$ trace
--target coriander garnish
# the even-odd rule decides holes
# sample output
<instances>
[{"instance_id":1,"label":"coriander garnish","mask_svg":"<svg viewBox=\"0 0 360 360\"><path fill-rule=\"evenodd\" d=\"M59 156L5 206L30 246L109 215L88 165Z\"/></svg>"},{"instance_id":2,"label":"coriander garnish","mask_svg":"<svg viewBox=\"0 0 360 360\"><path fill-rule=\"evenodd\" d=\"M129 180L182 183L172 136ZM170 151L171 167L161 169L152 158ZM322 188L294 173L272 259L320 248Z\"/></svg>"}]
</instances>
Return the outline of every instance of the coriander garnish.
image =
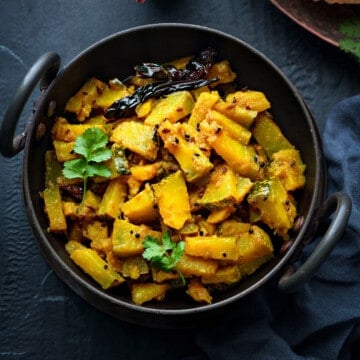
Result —
<instances>
[{"instance_id":1,"label":"coriander garnish","mask_svg":"<svg viewBox=\"0 0 360 360\"><path fill-rule=\"evenodd\" d=\"M166 272L170 272L172 269L176 270L179 275L181 279L183 284L185 284L185 280L183 275L179 269L178 270L177 264L184 252L185 246L185 241L173 242L171 238L170 234L167 232L162 235L161 243L155 238L147 235L143 241L144 251L142 255L145 259L150 261L153 266Z\"/></svg>"},{"instance_id":2,"label":"coriander garnish","mask_svg":"<svg viewBox=\"0 0 360 360\"><path fill-rule=\"evenodd\" d=\"M108 177L112 176L110 170L104 165L100 163L111 158L112 154L111 150L107 148L108 137L101 129L93 127L88 129L80 136L76 138L73 150L76 154L83 156L77 159L67 161L64 163L63 174L68 179L80 178L84 180L83 194L81 204L82 206L83 204L87 188L87 182L88 178L98 175L99 176Z\"/></svg>"}]
</instances>

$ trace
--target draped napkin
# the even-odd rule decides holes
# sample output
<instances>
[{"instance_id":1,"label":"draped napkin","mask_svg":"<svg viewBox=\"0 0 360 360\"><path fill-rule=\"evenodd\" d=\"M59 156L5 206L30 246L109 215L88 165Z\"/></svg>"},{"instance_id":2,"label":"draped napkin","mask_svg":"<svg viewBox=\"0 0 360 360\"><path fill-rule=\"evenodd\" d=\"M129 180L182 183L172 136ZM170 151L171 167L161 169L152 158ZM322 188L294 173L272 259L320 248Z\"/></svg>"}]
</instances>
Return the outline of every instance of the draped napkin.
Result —
<instances>
[{"instance_id":1,"label":"draped napkin","mask_svg":"<svg viewBox=\"0 0 360 360\"><path fill-rule=\"evenodd\" d=\"M346 232L329 257L312 278L300 290L293 294L284 294L279 291L275 280L271 281L259 290L241 300L233 311L223 319L219 320L218 326L193 332L195 341L202 354L188 359L356 359L360 351L360 180L360 94L340 102L334 107L328 117L322 137L329 170L329 194L339 191L347 192L352 198L353 208ZM304 259L308 257L317 241L304 248Z\"/></svg>"}]
</instances>

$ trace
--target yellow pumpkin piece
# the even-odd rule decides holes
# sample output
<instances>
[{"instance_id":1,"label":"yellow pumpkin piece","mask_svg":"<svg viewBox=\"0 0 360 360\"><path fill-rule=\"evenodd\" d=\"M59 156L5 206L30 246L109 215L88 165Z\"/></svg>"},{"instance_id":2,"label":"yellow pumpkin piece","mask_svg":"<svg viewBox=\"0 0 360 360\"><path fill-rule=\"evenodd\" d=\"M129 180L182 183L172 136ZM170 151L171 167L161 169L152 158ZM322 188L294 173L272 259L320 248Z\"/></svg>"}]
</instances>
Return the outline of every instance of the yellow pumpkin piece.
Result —
<instances>
[{"instance_id":1,"label":"yellow pumpkin piece","mask_svg":"<svg viewBox=\"0 0 360 360\"><path fill-rule=\"evenodd\" d=\"M237 236L243 233L245 233L249 231L251 224L249 223L240 222L240 221L233 219L229 220L226 220L219 224L217 231L217 235L220 236Z\"/></svg>"},{"instance_id":2,"label":"yellow pumpkin piece","mask_svg":"<svg viewBox=\"0 0 360 360\"><path fill-rule=\"evenodd\" d=\"M211 67L207 75L207 79L211 79L217 77L219 80L210 85L212 87L222 84L232 82L236 79L237 76L235 72L232 71L229 61L225 60L222 61L217 63L216 63L212 66Z\"/></svg>"},{"instance_id":3,"label":"yellow pumpkin piece","mask_svg":"<svg viewBox=\"0 0 360 360\"><path fill-rule=\"evenodd\" d=\"M127 87L118 80L114 79L115 80L111 80L110 79L109 86L104 89L101 94L101 95L96 98L93 106L96 108L106 109L116 101L120 99L128 96L132 94L131 93Z\"/></svg>"},{"instance_id":4,"label":"yellow pumpkin piece","mask_svg":"<svg viewBox=\"0 0 360 360\"><path fill-rule=\"evenodd\" d=\"M223 164L216 167L212 173L210 179L203 196L198 202L201 205L211 210L214 210L230 206L231 205L240 203L252 187L252 182L248 179L239 177L227 164Z\"/></svg>"},{"instance_id":5,"label":"yellow pumpkin piece","mask_svg":"<svg viewBox=\"0 0 360 360\"><path fill-rule=\"evenodd\" d=\"M67 224L65 216L63 210L62 198L61 197L59 185L55 185L44 189L43 193L43 197L45 205L45 211L47 215L49 222L49 231L56 233L65 233L67 229Z\"/></svg>"},{"instance_id":6,"label":"yellow pumpkin piece","mask_svg":"<svg viewBox=\"0 0 360 360\"><path fill-rule=\"evenodd\" d=\"M74 147L74 142L68 142L56 140L54 140L53 143L57 159L60 162L64 162L70 160L72 160L78 157L78 155L74 153L73 149Z\"/></svg>"},{"instance_id":7,"label":"yellow pumpkin piece","mask_svg":"<svg viewBox=\"0 0 360 360\"><path fill-rule=\"evenodd\" d=\"M122 265L122 276L135 280L139 279L141 275L144 275L149 273L149 266L146 260L141 256L135 256L133 257L125 258Z\"/></svg>"},{"instance_id":8,"label":"yellow pumpkin piece","mask_svg":"<svg viewBox=\"0 0 360 360\"><path fill-rule=\"evenodd\" d=\"M195 278L190 281L187 289L186 292L192 299L199 303L202 303L211 304L212 300L212 297L209 292L207 288L202 284L198 278Z\"/></svg>"},{"instance_id":9,"label":"yellow pumpkin piece","mask_svg":"<svg viewBox=\"0 0 360 360\"><path fill-rule=\"evenodd\" d=\"M246 128L240 124L232 120L223 114L215 110L209 110L206 117L210 123L214 122L218 124L222 128L226 130L231 137L243 144L247 145L252 137L252 133Z\"/></svg>"},{"instance_id":10,"label":"yellow pumpkin piece","mask_svg":"<svg viewBox=\"0 0 360 360\"><path fill-rule=\"evenodd\" d=\"M221 101L216 103L213 108L217 111L221 113L240 124L246 128L249 128L253 123L258 113L257 111L247 109L236 102L228 101Z\"/></svg>"},{"instance_id":11,"label":"yellow pumpkin piece","mask_svg":"<svg viewBox=\"0 0 360 360\"><path fill-rule=\"evenodd\" d=\"M294 200L288 196L288 194L279 179L275 178L271 179L263 180L255 183L251 192L248 196L248 201L249 205L259 211L260 213L261 220L271 228L277 234L287 239L287 232L293 227L296 214L296 208Z\"/></svg>"},{"instance_id":12,"label":"yellow pumpkin piece","mask_svg":"<svg viewBox=\"0 0 360 360\"><path fill-rule=\"evenodd\" d=\"M202 178L207 175L213 166L209 159L200 149L195 143L187 141L181 134L181 125L177 124L172 124L168 121L164 121L160 126L157 133L159 134L164 143L164 147L175 157L185 175L186 180L189 182L194 182Z\"/></svg>"},{"instance_id":13,"label":"yellow pumpkin piece","mask_svg":"<svg viewBox=\"0 0 360 360\"><path fill-rule=\"evenodd\" d=\"M228 284L232 284L237 282L240 281L241 277L241 273L237 265L227 265L229 266L222 267L217 270L215 274L211 275L201 276L201 280L203 284L217 284L221 283Z\"/></svg>"},{"instance_id":14,"label":"yellow pumpkin piece","mask_svg":"<svg viewBox=\"0 0 360 360\"><path fill-rule=\"evenodd\" d=\"M194 106L194 100L191 93L188 91L178 91L169 94L159 100L155 105L149 115L145 118L144 123L147 125L154 126L159 124L166 119L172 123L174 123L179 120L190 114Z\"/></svg>"},{"instance_id":15,"label":"yellow pumpkin piece","mask_svg":"<svg viewBox=\"0 0 360 360\"><path fill-rule=\"evenodd\" d=\"M148 181L154 178L159 172L162 166L162 162L156 162L156 163L141 165L135 165L131 166L130 170L131 176L135 179L139 181Z\"/></svg>"},{"instance_id":16,"label":"yellow pumpkin piece","mask_svg":"<svg viewBox=\"0 0 360 360\"><path fill-rule=\"evenodd\" d=\"M89 116L91 112L93 103L98 96L107 88L107 85L101 81L93 77L86 82L74 96L70 98L65 107L65 111L70 112L76 114L77 118L80 122L85 120Z\"/></svg>"},{"instance_id":17,"label":"yellow pumpkin piece","mask_svg":"<svg viewBox=\"0 0 360 360\"><path fill-rule=\"evenodd\" d=\"M289 149L293 149L294 147L287 139L283 134L280 128L270 116L270 115L266 113L262 113L257 117L253 130L252 129L253 135L256 140L261 146L267 155L270 160L272 158L273 154L281 150Z\"/></svg>"},{"instance_id":18,"label":"yellow pumpkin piece","mask_svg":"<svg viewBox=\"0 0 360 360\"><path fill-rule=\"evenodd\" d=\"M238 239L237 243L239 254L238 263L242 264L250 262L258 258L261 258L265 256L272 256L274 249L270 237L263 229L256 225L252 225L247 232L238 235Z\"/></svg>"},{"instance_id":19,"label":"yellow pumpkin piece","mask_svg":"<svg viewBox=\"0 0 360 360\"><path fill-rule=\"evenodd\" d=\"M138 180L132 176L129 176L128 180L127 178L128 193L129 198L134 197L140 190L143 184L143 181Z\"/></svg>"},{"instance_id":20,"label":"yellow pumpkin piece","mask_svg":"<svg viewBox=\"0 0 360 360\"><path fill-rule=\"evenodd\" d=\"M95 250L88 248L80 248L72 251L70 257L82 270L93 278L96 282L100 284L103 289L108 289L112 287L116 286L124 282L125 280L120 274L113 270L107 262L101 258L99 254Z\"/></svg>"},{"instance_id":21,"label":"yellow pumpkin piece","mask_svg":"<svg viewBox=\"0 0 360 360\"><path fill-rule=\"evenodd\" d=\"M62 170L63 166L57 159L55 151L51 150L47 150L45 154L45 183L46 187L51 187L57 184L57 179L62 176Z\"/></svg>"},{"instance_id":22,"label":"yellow pumpkin piece","mask_svg":"<svg viewBox=\"0 0 360 360\"><path fill-rule=\"evenodd\" d=\"M199 226L199 230L197 234L197 235L206 236L210 236L215 234L216 232L216 224L209 223L207 220L201 219L197 221L197 225Z\"/></svg>"},{"instance_id":23,"label":"yellow pumpkin piece","mask_svg":"<svg viewBox=\"0 0 360 360\"><path fill-rule=\"evenodd\" d=\"M135 111L136 114L138 118L144 118L149 115L155 103L155 99L153 98L149 98L151 99L148 99L144 102L136 106Z\"/></svg>"},{"instance_id":24,"label":"yellow pumpkin piece","mask_svg":"<svg viewBox=\"0 0 360 360\"><path fill-rule=\"evenodd\" d=\"M153 267L152 270L152 277L153 281L157 283L162 283L171 280L179 279L180 277L179 273L175 272L177 271L172 271L166 272L159 269L157 269Z\"/></svg>"},{"instance_id":25,"label":"yellow pumpkin piece","mask_svg":"<svg viewBox=\"0 0 360 360\"><path fill-rule=\"evenodd\" d=\"M87 190L85 194L84 202L83 206L84 205L91 208L96 211L99 207L101 202L101 197L97 195L93 192L91 190Z\"/></svg>"},{"instance_id":26,"label":"yellow pumpkin piece","mask_svg":"<svg viewBox=\"0 0 360 360\"><path fill-rule=\"evenodd\" d=\"M251 275L263 265L269 261L273 258L273 254L268 254L270 255L265 255L248 262L244 263L239 263L238 265L238 269L240 272L242 276Z\"/></svg>"},{"instance_id":27,"label":"yellow pumpkin piece","mask_svg":"<svg viewBox=\"0 0 360 360\"><path fill-rule=\"evenodd\" d=\"M162 235L161 232L154 231L149 227L143 224L137 225L131 223L127 220L117 218L114 223L111 237L113 250L114 254L121 257L126 257L138 255L142 254L144 250L143 245L144 238L148 235L156 238L160 240Z\"/></svg>"},{"instance_id":28,"label":"yellow pumpkin piece","mask_svg":"<svg viewBox=\"0 0 360 360\"><path fill-rule=\"evenodd\" d=\"M205 259L228 260L238 260L238 254L236 237L219 237L215 235L211 236L205 236L185 237L186 244L185 249L185 254L189 255L202 257Z\"/></svg>"},{"instance_id":29,"label":"yellow pumpkin piece","mask_svg":"<svg viewBox=\"0 0 360 360\"><path fill-rule=\"evenodd\" d=\"M217 91L213 91L211 92L201 92L195 103L194 107L191 113L190 117L188 121L188 124L195 128L196 128L200 125L201 121L205 119L207 113L220 99L219 93Z\"/></svg>"},{"instance_id":30,"label":"yellow pumpkin piece","mask_svg":"<svg viewBox=\"0 0 360 360\"><path fill-rule=\"evenodd\" d=\"M81 242L74 240L68 240L65 245L65 249L69 255L75 250L82 249L86 249L86 246L81 243Z\"/></svg>"},{"instance_id":31,"label":"yellow pumpkin piece","mask_svg":"<svg viewBox=\"0 0 360 360\"><path fill-rule=\"evenodd\" d=\"M110 181L107 187L97 210L97 214L100 216L109 217L115 219L120 215L121 206L124 202L127 195L127 187L125 183L119 177Z\"/></svg>"},{"instance_id":32,"label":"yellow pumpkin piece","mask_svg":"<svg viewBox=\"0 0 360 360\"><path fill-rule=\"evenodd\" d=\"M110 138L110 141L115 142L123 148L126 148L138 154L148 160L152 161L156 159L158 148L156 141L154 137L155 132L153 127L144 124L140 122L132 121L123 121L114 129Z\"/></svg>"},{"instance_id":33,"label":"yellow pumpkin piece","mask_svg":"<svg viewBox=\"0 0 360 360\"><path fill-rule=\"evenodd\" d=\"M108 120L106 119L104 115L96 115L86 119L83 123L83 124L92 125L100 125L104 126L105 129L111 130L111 125L107 124Z\"/></svg>"},{"instance_id":34,"label":"yellow pumpkin piece","mask_svg":"<svg viewBox=\"0 0 360 360\"><path fill-rule=\"evenodd\" d=\"M225 220L232 214L236 211L236 207L233 205L231 205L226 207L217 209L212 211L208 217L206 221L212 224L216 224L221 223Z\"/></svg>"},{"instance_id":35,"label":"yellow pumpkin piece","mask_svg":"<svg viewBox=\"0 0 360 360\"><path fill-rule=\"evenodd\" d=\"M218 267L218 261L213 259L205 259L201 257L193 256L184 254L179 260L177 267L181 272L184 276L197 276L210 275L215 273Z\"/></svg>"},{"instance_id":36,"label":"yellow pumpkin piece","mask_svg":"<svg viewBox=\"0 0 360 360\"><path fill-rule=\"evenodd\" d=\"M305 179L304 172L306 167L303 163L301 159L299 151L295 149L285 149L277 152L272 155L272 160L268 169L268 173L270 177L277 177L281 182L287 191L293 191L302 188L305 184Z\"/></svg>"},{"instance_id":37,"label":"yellow pumpkin piece","mask_svg":"<svg viewBox=\"0 0 360 360\"><path fill-rule=\"evenodd\" d=\"M260 112L267 110L271 107L270 103L263 92L252 90L246 90L244 91L236 91L235 93L227 94L226 101L230 103L235 103L243 107L243 108Z\"/></svg>"},{"instance_id":38,"label":"yellow pumpkin piece","mask_svg":"<svg viewBox=\"0 0 360 360\"><path fill-rule=\"evenodd\" d=\"M106 132L106 126L99 124L70 124L66 119L61 117L57 117L53 126L51 132L53 139L68 142L75 142L76 138L82 135L87 129L95 127L100 129Z\"/></svg>"},{"instance_id":39,"label":"yellow pumpkin piece","mask_svg":"<svg viewBox=\"0 0 360 360\"><path fill-rule=\"evenodd\" d=\"M170 286L168 284L148 283L134 283L131 287L131 293L132 301L137 305L141 305L147 302L155 300L156 301L161 301L166 297L166 293Z\"/></svg>"},{"instance_id":40,"label":"yellow pumpkin piece","mask_svg":"<svg viewBox=\"0 0 360 360\"><path fill-rule=\"evenodd\" d=\"M157 208L156 200L152 189L147 182L144 189L122 205L122 211L125 217L129 219L130 222L138 224L141 223L148 223L154 221L159 218L159 212Z\"/></svg>"},{"instance_id":41,"label":"yellow pumpkin piece","mask_svg":"<svg viewBox=\"0 0 360 360\"><path fill-rule=\"evenodd\" d=\"M211 124L204 121L201 124L201 129L208 135L207 140L218 155L223 158L226 163L236 172L240 175L251 179L255 179L259 172L259 165L254 147L250 145L245 145L234 139L224 130L215 123Z\"/></svg>"},{"instance_id":42,"label":"yellow pumpkin piece","mask_svg":"<svg viewBox=\"0 0 360 360\"><path fill-rule=\"evenodd\" d=\"M187 220L191 219L189 198L185 181L180 170L171 174L164 178L158 183L152 185L157 203L159 208L159 211L164 223L168 226L177 230L182 228Z\"/></svg>"},{"instance_id":43,"label":"yellow pumpkin piece","mask_svg":"<svg viewBox=\"0 0 360 360\"><path fill-rule=\"evenodd\" d=\"M107 224L105 222L97 221L99 220L94 220L94 221L87 224L83 229L83 236L91 241L90 246L93 249L97 251L104 251L108 245L109 240L109 236Z\"/></svg>"}]
</instances>

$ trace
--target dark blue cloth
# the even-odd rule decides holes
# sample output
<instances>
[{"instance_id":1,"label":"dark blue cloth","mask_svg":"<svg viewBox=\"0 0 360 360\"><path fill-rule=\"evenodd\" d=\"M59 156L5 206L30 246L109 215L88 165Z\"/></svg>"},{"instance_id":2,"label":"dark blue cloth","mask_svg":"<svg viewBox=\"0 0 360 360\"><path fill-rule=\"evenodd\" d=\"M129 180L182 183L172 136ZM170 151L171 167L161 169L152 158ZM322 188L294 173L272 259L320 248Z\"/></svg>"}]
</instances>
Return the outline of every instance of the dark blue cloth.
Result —
<instances>
[{"instance_id":1,"label":"dark blue cloth","mask_svg":"<svg viewBox=\"0 0 360 360\"><path fill-rule=\"evenodd\" d=\"M348 227L343 237L331 254L312 279L299 291L293 294L284 294L279 292L275 281L269 283L265 287L243 299L230 315L226 316L217 327L194 332L197 344L209 359L360 359L360 330L360 191L359 187L360 169L360 95L343 101L335 106L329 115L322 137L329 170L329 194L339 191L347 192L352 198L353 208ZM316 244L312 243L304 251L304 259L310 254ZM204 359L200 356L191 359Z\"/></svg>"}]
</instances>

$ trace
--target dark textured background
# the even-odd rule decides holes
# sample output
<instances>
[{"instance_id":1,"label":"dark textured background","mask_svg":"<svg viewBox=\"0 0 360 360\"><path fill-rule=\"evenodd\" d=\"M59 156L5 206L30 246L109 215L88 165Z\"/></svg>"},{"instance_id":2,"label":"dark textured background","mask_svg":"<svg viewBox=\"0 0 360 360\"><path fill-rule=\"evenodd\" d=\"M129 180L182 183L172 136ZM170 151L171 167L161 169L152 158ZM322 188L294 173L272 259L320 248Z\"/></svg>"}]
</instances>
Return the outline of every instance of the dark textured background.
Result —
<instances>
[{"instance_id":1,"label":"dark textured background","mask_svg":"<svg viewBox=\"0 0 360 360\"><path fill-rule=\"evenodd\" d=\"M141 5L132 0L89 0L79 1L57 0L2 0L0 15L0 120L4 114L5 109L23 76L37 57L49 50L59 52L64 66L81 51L103 37L127 28L148 23L177 21L204 25L221 30L240 38L261 51L285 73L297 87L312 111L321 131L330 108L339 101L360 92L360 76L358 64L336 48L309 34L282 14L266 0L148 0ZM23 206L20 179L22 154L10 159L0 159L0 359L176 359L188 359L227 358L224 352L217 353L207 347L205 338L193 331L173 331L151 330L123 323L97 311L63 285L41 256L28 224ZM17 131L21 130L31 109L28 105ZM256 358L255 352L248 358Z\"/></svg>"}]
</instances>

